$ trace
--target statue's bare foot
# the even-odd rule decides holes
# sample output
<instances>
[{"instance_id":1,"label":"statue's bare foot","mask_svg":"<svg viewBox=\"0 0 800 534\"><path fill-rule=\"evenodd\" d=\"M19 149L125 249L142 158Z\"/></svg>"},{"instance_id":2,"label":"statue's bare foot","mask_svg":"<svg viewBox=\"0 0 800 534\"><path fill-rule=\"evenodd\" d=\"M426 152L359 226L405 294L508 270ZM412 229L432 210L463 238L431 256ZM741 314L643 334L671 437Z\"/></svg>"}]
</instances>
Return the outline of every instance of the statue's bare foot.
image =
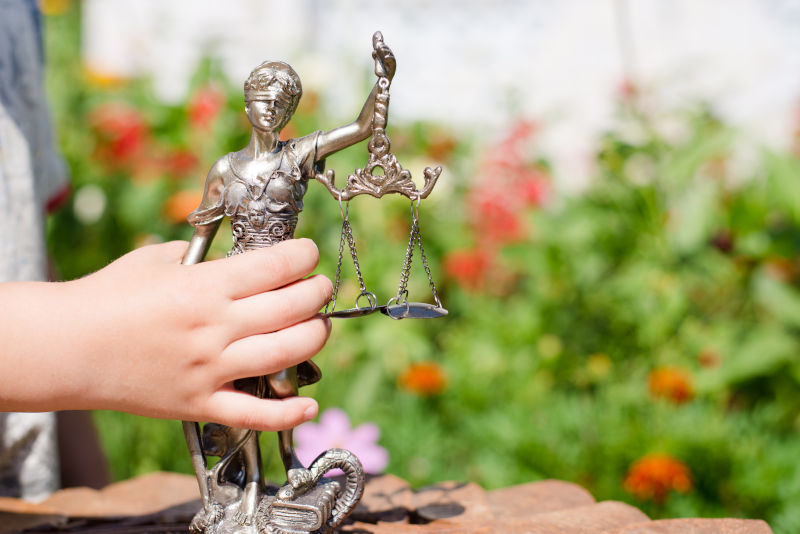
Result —
<instances>
[{"instance_id":1,"label":"statue's bare foot","mask_svg":"<svg viewBox=\"0 0 800 534\"><path fill-rule=\"evenodd\" d=\"M221 520L224 514L224 507L218 503L210 503L205 507L203 508L195 515L190 524L190 531L194 533L205 533L209 527Z\"/></svg>"},{"instance_id":2,"label":"statue's bare foot","mask_svg":"<svg viewBox=\"0 0 800 534\"><path fill-rule=\"evenodd\" d=\"M251 525L254 517L258 502L258 482L249 482L245 487L239 508L234 517L234 520L241 525Z\"/></svg>"}]
</instances>

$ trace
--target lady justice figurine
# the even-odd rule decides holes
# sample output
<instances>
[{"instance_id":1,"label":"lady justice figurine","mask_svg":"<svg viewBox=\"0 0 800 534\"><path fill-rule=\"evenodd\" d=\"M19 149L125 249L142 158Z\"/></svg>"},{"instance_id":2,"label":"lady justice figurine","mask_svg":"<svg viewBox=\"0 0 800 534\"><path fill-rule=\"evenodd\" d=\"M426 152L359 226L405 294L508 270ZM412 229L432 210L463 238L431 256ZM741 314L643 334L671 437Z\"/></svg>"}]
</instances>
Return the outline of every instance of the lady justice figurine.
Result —
<instances>
[{"instance_id":1,"label":"lady justice figurine","mask_svg":"<svg viewBox=\"0 0 800 534\"><path fill-rule=\"evenodd\" d=\"M426 190L417 192L407 173L388 152L389 144L384 132L388 105L388 90L397 62L378 31L373 38L373 56L378 79L355 122L325 132L321 131L282 142L278 136L295 111L303 90L297 73L285 62L265 62L254 69L244 83L245 111L253 129L248 146L219 158L208 173L202 203L187 219L196 228L182 263L189 264L202 261L223 216L230 217L234 244L228 256L293 238L309 180L316 177L341 201L363 192L379 196L387 192L400 192L416 199L426 197L441 169L426 169ZM355 507L363 492L364 474L358 459L347 450L330 449L305 469L293 451L292 430L279 431L279 449L288 481L281 489L268 491L262 474L257 432L218 425L183 422L184 431L204 504L192 522L191 529L196 532L298 533L332 531ZM322 374L312 361L273 374L236 381L234 387L260 397L281 398L297 395L299 387L317 382ZM369 164L344 191L333 186L333 173L319 174L326 157L372 135ZM338 467L348 475L343 489L337 482L323 479L324 473ZM378 165L386 172L377 182L370 173ZM209 470L205 455L220 456L220 460ZM373 191L354 191L358 181Z\"/></svg>"}]
</instances>

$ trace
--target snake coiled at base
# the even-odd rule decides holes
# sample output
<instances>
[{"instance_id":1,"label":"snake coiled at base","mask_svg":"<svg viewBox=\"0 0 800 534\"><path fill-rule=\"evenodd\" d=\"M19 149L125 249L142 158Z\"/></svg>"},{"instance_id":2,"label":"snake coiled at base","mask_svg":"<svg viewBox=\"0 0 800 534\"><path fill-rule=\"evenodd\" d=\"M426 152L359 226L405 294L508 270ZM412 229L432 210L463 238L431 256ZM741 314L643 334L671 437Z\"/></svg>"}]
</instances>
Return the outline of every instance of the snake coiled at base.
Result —
<instances>
[{"instance_id":1,"label":"snake coiled at base","mask_svg":"<svg viewBox=\"0 0 800 534\"><path fill-rule=\"evenodd\" d=\"M274 506L281 501L291 501L314 488L326 473L334 469L340 469L345 473L346 479L342 494L337 497L330 516L326 522L323 531L330 532L340 524L356 506L363 496L365 481L365 475L362 465L356 456L349 451L342 449L330 449L317 457L308 469L291 469L288 474L288 483L279 490L275 501L269 506ZM266 524L259 530L264 533L282 532L267 520ZM268 520L269 513L261 516Z\"/></svg>"}]
</instances>

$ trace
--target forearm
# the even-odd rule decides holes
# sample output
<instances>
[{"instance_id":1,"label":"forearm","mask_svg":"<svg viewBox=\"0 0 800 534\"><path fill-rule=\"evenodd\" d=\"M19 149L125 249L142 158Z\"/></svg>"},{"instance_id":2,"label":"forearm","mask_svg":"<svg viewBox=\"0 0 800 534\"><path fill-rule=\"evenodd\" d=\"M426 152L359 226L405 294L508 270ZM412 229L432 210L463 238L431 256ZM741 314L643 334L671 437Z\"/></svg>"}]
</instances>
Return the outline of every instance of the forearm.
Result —
<instances>
[{"instance_id":1,"label":"forearm","mask_svg":"<svg viewBox=\"0 0 800 534\"><path fill-rule=\"evenodd\" d=\"M317 160L323 159L329 155L364 140L370 135L375 108L376 96L379 90L379 86L376 83L366 100L364 105L355 121L344 126L333 129L320 135L317 144Z\"/></svg>"},{"instance_id":2,"label":"forearm","mask_svg":"<svg viewBox=\"0 0 800 534\"><path fill-rule=\"evenodd\" d=\"M216 232L219 226L219 221L206 225L199 225L195 227L194 233L182 261L183 265L189 265L199 263L203 260L207 253Z\"/></svg>"},{"instance_id":3,"label":"forearm","mask_svg":"<svg viewBox=\"0 0 800 534\"><path fill-rule=\"evenodd\" d=\"M0 411L46 411L55 409L80 409L88 407L80 400L86 398L88 383L87 376L92 372L81 359L88 349L87 341L92 334L88 331L81 332L80 309L63 305L63 301L81 302L75 299L73 283L16 282L0 284L0 337L2 344L0 382Z\"/></svg>"}]
</instances>

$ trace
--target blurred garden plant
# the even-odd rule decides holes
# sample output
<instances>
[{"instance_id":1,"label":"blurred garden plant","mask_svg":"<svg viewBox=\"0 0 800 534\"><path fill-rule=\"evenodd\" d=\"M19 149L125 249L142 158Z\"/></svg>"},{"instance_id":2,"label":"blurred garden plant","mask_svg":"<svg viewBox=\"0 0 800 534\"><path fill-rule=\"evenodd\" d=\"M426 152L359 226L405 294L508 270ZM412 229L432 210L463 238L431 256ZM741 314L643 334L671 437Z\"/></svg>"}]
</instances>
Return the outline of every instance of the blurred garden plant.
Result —
<instances>
[{"instance_id":1,"label":"blurred garden plant","mask_svg":"<svg viewBox=\"0 0 800 534\"><path fill-rule=\"evenodd\" d=\"M537 126L528 120L512 123L487 151L438 124L393 126L390 135L400 160L445 164L442 183L422 207L421 228L449 317L435 322L391 321L381 316L336 323L330 342L317 359L325 378L310 390L323 407L339 406L356 425L374 420L390 457L386 470L421 485L447 479L469 479L491 488L551 477L579 482L600 499L627 499L654 516L742 516L767 519L778 534L800 532L800 394L800 161L794 153L766 153L745 173L737 163L737 135L704 108L657 114L646 109L636 91L620 102L619 126L600 140L592 186L580 195L559 195L550 179L546 156L537 149ZM206 170L215 158L246 143L241 90L226 83L211 61L199 69L186 103L172 106L154 101L144 81L99 86L81 70L78 49L78 16L74 8L48 20L49 82L63 150L73 172L74 196L49 224L50 250L64 278L81 276L142 243L190 236L183 217L196 206ZM103 412L96 415L117 478L156 469L191 471L178 423ZM408 205L402 200L358 199L352 202L351 215L367 285L382 295L394 295L408 235ZM340 214L327 192L311 183L298 235L314 237L322 252L321 273L334 273ZM305 95L294 120L297 131L312 131L332 124L312 94ZM356 147L327 162L341 174L365 163L366 149ZM230 247L229 232L222 228L211 252L220 256ZM408 287L413 294L426 295L426 279L420 271ZM357 296L357 285L345 280L339 295L345 302ZM272 476L280 476L279 460L268 457Z\"/></svg>"}]
</instances>

